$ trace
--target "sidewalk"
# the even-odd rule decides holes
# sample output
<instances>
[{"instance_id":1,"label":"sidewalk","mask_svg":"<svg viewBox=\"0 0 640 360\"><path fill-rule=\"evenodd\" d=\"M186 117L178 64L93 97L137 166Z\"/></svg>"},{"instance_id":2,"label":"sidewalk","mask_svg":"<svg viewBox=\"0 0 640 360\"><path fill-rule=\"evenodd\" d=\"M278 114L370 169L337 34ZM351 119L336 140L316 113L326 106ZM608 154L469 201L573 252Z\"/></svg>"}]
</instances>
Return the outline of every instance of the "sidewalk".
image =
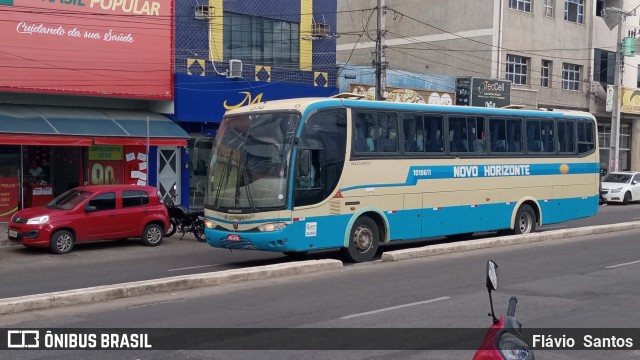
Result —
<instances>
[{"instance_id":1,"label":"sidewalk","mask_svg":"<svg viewBox=\"0 0 640 360\"><path fill-rule=\"evenodd\" d=\"M8 246L12 245L10 241L8 240L7 227L7 223L0 223L0 247L3 246Z\"/></svg>"}]
</instances>

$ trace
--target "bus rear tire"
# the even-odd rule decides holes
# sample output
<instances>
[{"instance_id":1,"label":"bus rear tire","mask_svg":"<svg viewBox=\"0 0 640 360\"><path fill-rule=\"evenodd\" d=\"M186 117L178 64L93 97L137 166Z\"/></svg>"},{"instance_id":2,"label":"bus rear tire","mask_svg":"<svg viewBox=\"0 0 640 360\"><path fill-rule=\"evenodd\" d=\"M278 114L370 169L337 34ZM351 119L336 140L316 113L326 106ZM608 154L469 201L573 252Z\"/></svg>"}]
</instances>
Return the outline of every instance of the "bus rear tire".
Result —
<instances>
[{"instance_id":1,"label":"bus rear tire","mask_svg":"<svg viewBox=\"0 0 640 360\"><path fill-rule=\"evenodd\" d=\"M526 234L531 233L535 231L537 221L535 212L528 204L524 204L517 210L515 221L515 225L513 230L513 234L519 235L520 234Z\"/></svg>"},{"instance_id":2,"label":"bus rear tire","mask_svg":"<svg viewBox=\"0 0 640 360\"><path fill-rule=\"evenodd\" d=\"M356 220L351 229L348 247L340 250L347 261L359 263L368 261L376 254L379 244L379 230L375 221L367 216L362 216Z\"/></svg>"}]
</instances>

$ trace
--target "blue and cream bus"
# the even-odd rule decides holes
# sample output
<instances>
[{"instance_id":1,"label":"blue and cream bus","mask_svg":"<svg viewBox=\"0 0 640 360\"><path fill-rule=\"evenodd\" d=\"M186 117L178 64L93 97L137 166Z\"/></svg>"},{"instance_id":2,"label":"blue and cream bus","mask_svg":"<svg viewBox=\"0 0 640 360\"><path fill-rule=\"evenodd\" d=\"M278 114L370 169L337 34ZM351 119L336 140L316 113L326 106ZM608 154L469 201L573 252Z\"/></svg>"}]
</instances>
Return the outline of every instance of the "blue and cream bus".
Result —
<instances>
[{"instance_id":1,"label":"blue and cream bus","mask_svg":"<svg viewBox=\"0 0 640 360\"><path fill-rule=\"evenodd\" d=\"M464 238L475 232L494 231L522 234L532 232L539 225L556 223L594 215L598 208L599 155L595 119L591 114L582 112L500 109L366 101L342 96L333 98L304 98L253 104L228 112L221 123L210 163L205 197L206 239L215 248L264 250L292 255L314 250L339 248L349 260L359 262L371 259L381 243L444 236Z\"/></svg>"}]
</instances>

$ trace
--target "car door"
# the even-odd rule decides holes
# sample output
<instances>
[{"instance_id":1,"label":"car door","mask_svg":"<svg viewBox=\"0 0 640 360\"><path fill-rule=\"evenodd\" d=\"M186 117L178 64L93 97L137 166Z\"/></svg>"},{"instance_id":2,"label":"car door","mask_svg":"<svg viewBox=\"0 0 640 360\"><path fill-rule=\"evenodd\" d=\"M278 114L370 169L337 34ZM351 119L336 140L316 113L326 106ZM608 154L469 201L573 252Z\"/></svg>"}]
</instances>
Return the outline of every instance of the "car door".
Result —
<instances>
[{"instance_id":1,"label":"car door","mask_svg":"<svg viewBox=\"0 0 640 360\"><path fill-rule=\"evenodd\" d=\"M112 191L100 193L96 195L86 203L85 210L85 219L84 224L86 240L100 240L118 238L123 228L117 223L123 219L116 216L117 205L116 202L116 193Z\"/></svg>"},{"instance_id":2,"label":"car door","mask_svg":"<svg viewBox=\"0 0 640 360\"><path fill-rule=\"evenodd\" d=\"M121 215L123 225L125 225L125 230L127 233L126 237L138 237L142 235L143 224L142 223L149 212L149 197L146 191L142 190L122 190L122 207L119 211L119 215Z\"/></svg>"},{"instance_id":3,"label":"car door","mask_svg":"<svg viewBox=\"0 0 640 360\"><path fill-rule=\"evenodd\" d=\"M633 197L631 198L635 201L640 200L640 173L636 173L633 178L631 182L631 186ZM633 184L635 181L635 185Z\"/></svg>"}]
</instances>

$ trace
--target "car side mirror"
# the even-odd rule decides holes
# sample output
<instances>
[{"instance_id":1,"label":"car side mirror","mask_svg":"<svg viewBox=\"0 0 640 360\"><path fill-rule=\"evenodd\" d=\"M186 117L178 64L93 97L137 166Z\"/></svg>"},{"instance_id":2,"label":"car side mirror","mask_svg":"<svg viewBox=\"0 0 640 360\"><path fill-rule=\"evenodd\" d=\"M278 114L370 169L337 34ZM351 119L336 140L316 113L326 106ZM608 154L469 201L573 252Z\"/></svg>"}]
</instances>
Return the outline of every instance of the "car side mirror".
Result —
<instances>
[{"instance_id":1,"label":"car side mirror","mask_svg":"<svg viewBox=\"0 0 640 360\"><path fill-rule=\"evenodd\" d=\"M493 261L488 259L486 273L487 273L486 280L486 286L489 291L494 290L492 291L496 291L498 288L498 265Z\"/></svg>"},{"instance_id":2,"label":"car side mirror","mask_svg":"<svg viewBox=\"0 0 640 360\"><path fill-rule=\"evenodd\" d=\"M85 205L84 211L88 213L95 212L97 211L97 207L96 206L92 206L88 205L86 207Z\"/></svg>"},{"instance_id":3,"label":"car side mirror","mask_svg":"<svg viewBox=\"0 0 640 360\"><path fill-rule=\"evenodd\" d=\"M638 182L635 180L634 179L631 183L632 185L636 185Z\"/></svg>"}]
</instances>

